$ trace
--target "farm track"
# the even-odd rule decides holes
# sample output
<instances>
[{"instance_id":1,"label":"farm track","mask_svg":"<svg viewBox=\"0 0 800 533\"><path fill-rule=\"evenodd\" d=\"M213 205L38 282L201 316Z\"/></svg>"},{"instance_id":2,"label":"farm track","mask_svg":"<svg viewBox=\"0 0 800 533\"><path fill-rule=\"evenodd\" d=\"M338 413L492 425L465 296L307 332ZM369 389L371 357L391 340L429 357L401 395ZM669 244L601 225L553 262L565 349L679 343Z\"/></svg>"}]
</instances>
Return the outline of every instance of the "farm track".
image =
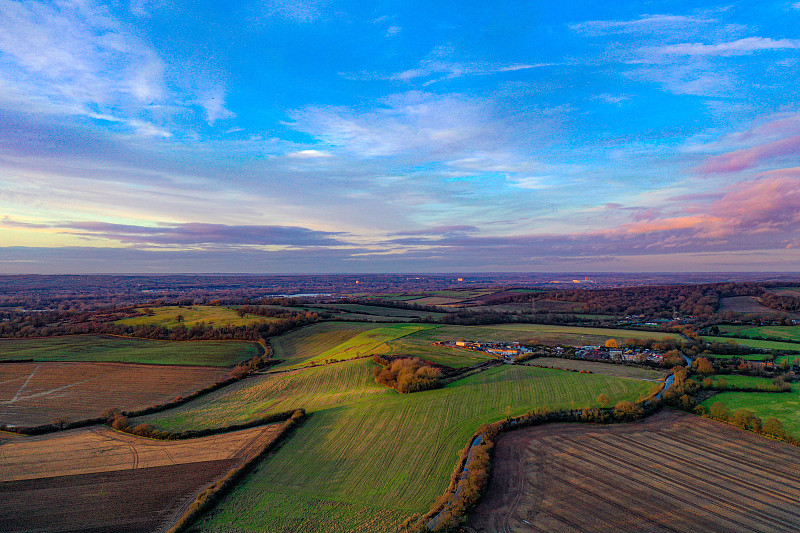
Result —
<instances>
[{"instance_id":1,"label":"farm track","mask_svg":"<svg viewBox=\"0 0 800 533\"><path fill-rule=\"evenodd\" d=\"M560 424L523 429L506 434L498 441L489 489L469 520L470 531L478 532L501 531L508 533L520 531L585 532L639 531L685 533L703 531L760 532L795 531L800 523L800 482L797 475L800 449L708 420L665 410L639 423L607 426Z\"/></svg>"}]
</instances>

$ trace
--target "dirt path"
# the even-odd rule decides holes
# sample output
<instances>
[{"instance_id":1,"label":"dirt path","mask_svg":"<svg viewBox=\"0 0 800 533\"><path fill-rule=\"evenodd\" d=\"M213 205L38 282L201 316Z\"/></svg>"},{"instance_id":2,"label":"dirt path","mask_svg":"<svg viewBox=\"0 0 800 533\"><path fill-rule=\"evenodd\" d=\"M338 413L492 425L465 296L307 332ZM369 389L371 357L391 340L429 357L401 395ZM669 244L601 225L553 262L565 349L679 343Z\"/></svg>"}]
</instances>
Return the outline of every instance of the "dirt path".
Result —
<instances>
[{"instance_id":1,"label":"dirt path","mask_svg":"<svg viewBox=\"0 0 800 533\"><path fill-rule=\"evenodd\" d=\"M487 493L470 517L469 528L475 532L513 532L532 531L555 532L665 532L686 533L703 531L760 532L796 531L800 522L800 448L765 439L751 433L687 414L665 410L641 422L606 426L579 424L554 424L515 431L504 435L497 442L491 480Z\"/></svg>"}]
</instances>

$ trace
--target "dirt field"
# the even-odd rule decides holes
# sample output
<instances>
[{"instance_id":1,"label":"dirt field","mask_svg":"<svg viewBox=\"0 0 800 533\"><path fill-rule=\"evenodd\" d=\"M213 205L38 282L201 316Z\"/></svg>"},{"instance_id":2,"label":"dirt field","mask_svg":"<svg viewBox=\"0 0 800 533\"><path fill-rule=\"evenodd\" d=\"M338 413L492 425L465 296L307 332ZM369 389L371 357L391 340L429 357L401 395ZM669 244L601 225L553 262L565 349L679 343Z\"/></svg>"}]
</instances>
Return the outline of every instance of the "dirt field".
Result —
<instances>
[{"instance_id":1,"label":"dirt field","mask_svg":"<svg viewBox=\"0 0 800 533\"><path fill-rule=\"evenodd\" d=\"M136 437L99 427L78 429L38 437L0 436L0 529L5 532L35 531L39 532L144 533L165 529L200 490L248 458L265 442L275 437L280 426L273 425L185 441L158 441Z\"/></svg>"},{"instance_id":2,"label":"dirt field","mask_svg":"<svg viewBox=\"0 0 800 533\"><path fill-rule=\"evenodd\" d=\"M470 529L476 532L512 532L531 531L554 532L710 532L774 532L797 531L800 518L800 448L777 442L706 419L672 411L663 411L642 422L607 426L575 424L556 424L513 431L498 440L488 493L470 517Z\"/></svg>"},{"instance_id":3,"label":"dirt field","mask_svg":"<svg viewBox=\"0 0 800 533\"><path fill-rule=\"evenodd\" d=\"M229 370L211 367L165 366L112 363L43 362L39 363L10 363L0 364L0 424L30 426L52 423L57 420L77 420L97 417L106 408L119 408L125 410L138 409L166 402L210 385L227 376Z\"/></svg>"},{"instance_id":4,"label":"dirt field","mask_svg":"<svg viewBox=\"0 0 800 533\"><path fill-rule=\"evenodd\" d=\"M719 312L731 311L733 312L766 316L779 316L789 314L783 311L777 310L761 305L755 297L749 296L738 296L734 297L721 298Z\"/></svg>"},{"instance_id":5,"label":"dirt field","mask_svg":"<svg viewBox=\"0 0 800 533\"><path fill-rule=\"evenodd\" d=\"M623 377L658 381L664 378L669 372L665 370L650 369L617 364L580 360L575 360L552 357L540 357L528 361L527 364L532 365L543 365L563 368L571 370L588 370L594 373L604 374L619 377Z\"/></svg>"}]
</instances>

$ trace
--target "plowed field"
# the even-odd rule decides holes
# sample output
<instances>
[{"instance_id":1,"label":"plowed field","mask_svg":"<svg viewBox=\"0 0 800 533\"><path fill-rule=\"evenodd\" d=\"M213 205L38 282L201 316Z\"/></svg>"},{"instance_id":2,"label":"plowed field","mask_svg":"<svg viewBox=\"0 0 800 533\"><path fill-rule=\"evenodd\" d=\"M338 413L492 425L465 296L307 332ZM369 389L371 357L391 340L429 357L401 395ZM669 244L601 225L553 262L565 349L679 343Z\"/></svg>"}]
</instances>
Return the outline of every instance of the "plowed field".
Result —
<instances>
[{"instance_id":1,"label":"plowed field","mask_svg":"<svg viewBox=\"0 0 800 533\"><path fill-rule=\"evenodd\" d=\"M184 441L159 441L141 438L98 427L78 429L34 437L0 435L0 530L7 532L37 531L42 532L143 533L163 529L200 490L249 457L263 444L277 435L280 425L272 425Z\"/></svg>"},{"instance_id":2,"label":"plowed field","mask_svg":"<svg viewBox=\"0 0 800 533\"><path fill-rule=\"evenodd\" d=\"M138 409L165 402L208 386L227 376L229 370L210 367L162 366L111 363L44 362L40 363L12 363L0 364L0 424L30 426L53 423L58 420L75 420L97 417L106 408L119 408L125 410Z\"/></svg>"},{"instance_id":3,"label":"plowed field","mask_svg":"<svg viewBox=\"0 0 800 533\"><path fill-rule=\"evenodd\" d=\"M476 532L504 532L531 531L554 532L774 532L797 531L800 526L800 448L773 441L707 419L665 410L639 423L604 426L573 424L556 424L514 431L501 437L496 448L490 484L486 495L470 517L469 526Z\"/></svg>"}]
</instances>

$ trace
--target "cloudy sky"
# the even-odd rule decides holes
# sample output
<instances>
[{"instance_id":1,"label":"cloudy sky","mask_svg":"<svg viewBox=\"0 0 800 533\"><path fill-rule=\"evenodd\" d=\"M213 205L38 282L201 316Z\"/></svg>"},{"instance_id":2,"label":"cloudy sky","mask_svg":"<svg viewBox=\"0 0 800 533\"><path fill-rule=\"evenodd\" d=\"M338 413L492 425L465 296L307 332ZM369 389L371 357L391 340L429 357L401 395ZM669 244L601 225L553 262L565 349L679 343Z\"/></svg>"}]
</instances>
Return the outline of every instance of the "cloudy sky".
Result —
<instances>
[{"instance_id":1,"label":"cloudy sky","mask_svg":"<svg viewBox=\"0 0 800 533\"><path fill-rule=\"evenodd\" d=\"M99 3L87 0L45 2L0 0L0 272L281 272L610 271L800 271L800 2L497 2L230 0L226 3L140 0Z\"/></svg>"}]
</instances>

